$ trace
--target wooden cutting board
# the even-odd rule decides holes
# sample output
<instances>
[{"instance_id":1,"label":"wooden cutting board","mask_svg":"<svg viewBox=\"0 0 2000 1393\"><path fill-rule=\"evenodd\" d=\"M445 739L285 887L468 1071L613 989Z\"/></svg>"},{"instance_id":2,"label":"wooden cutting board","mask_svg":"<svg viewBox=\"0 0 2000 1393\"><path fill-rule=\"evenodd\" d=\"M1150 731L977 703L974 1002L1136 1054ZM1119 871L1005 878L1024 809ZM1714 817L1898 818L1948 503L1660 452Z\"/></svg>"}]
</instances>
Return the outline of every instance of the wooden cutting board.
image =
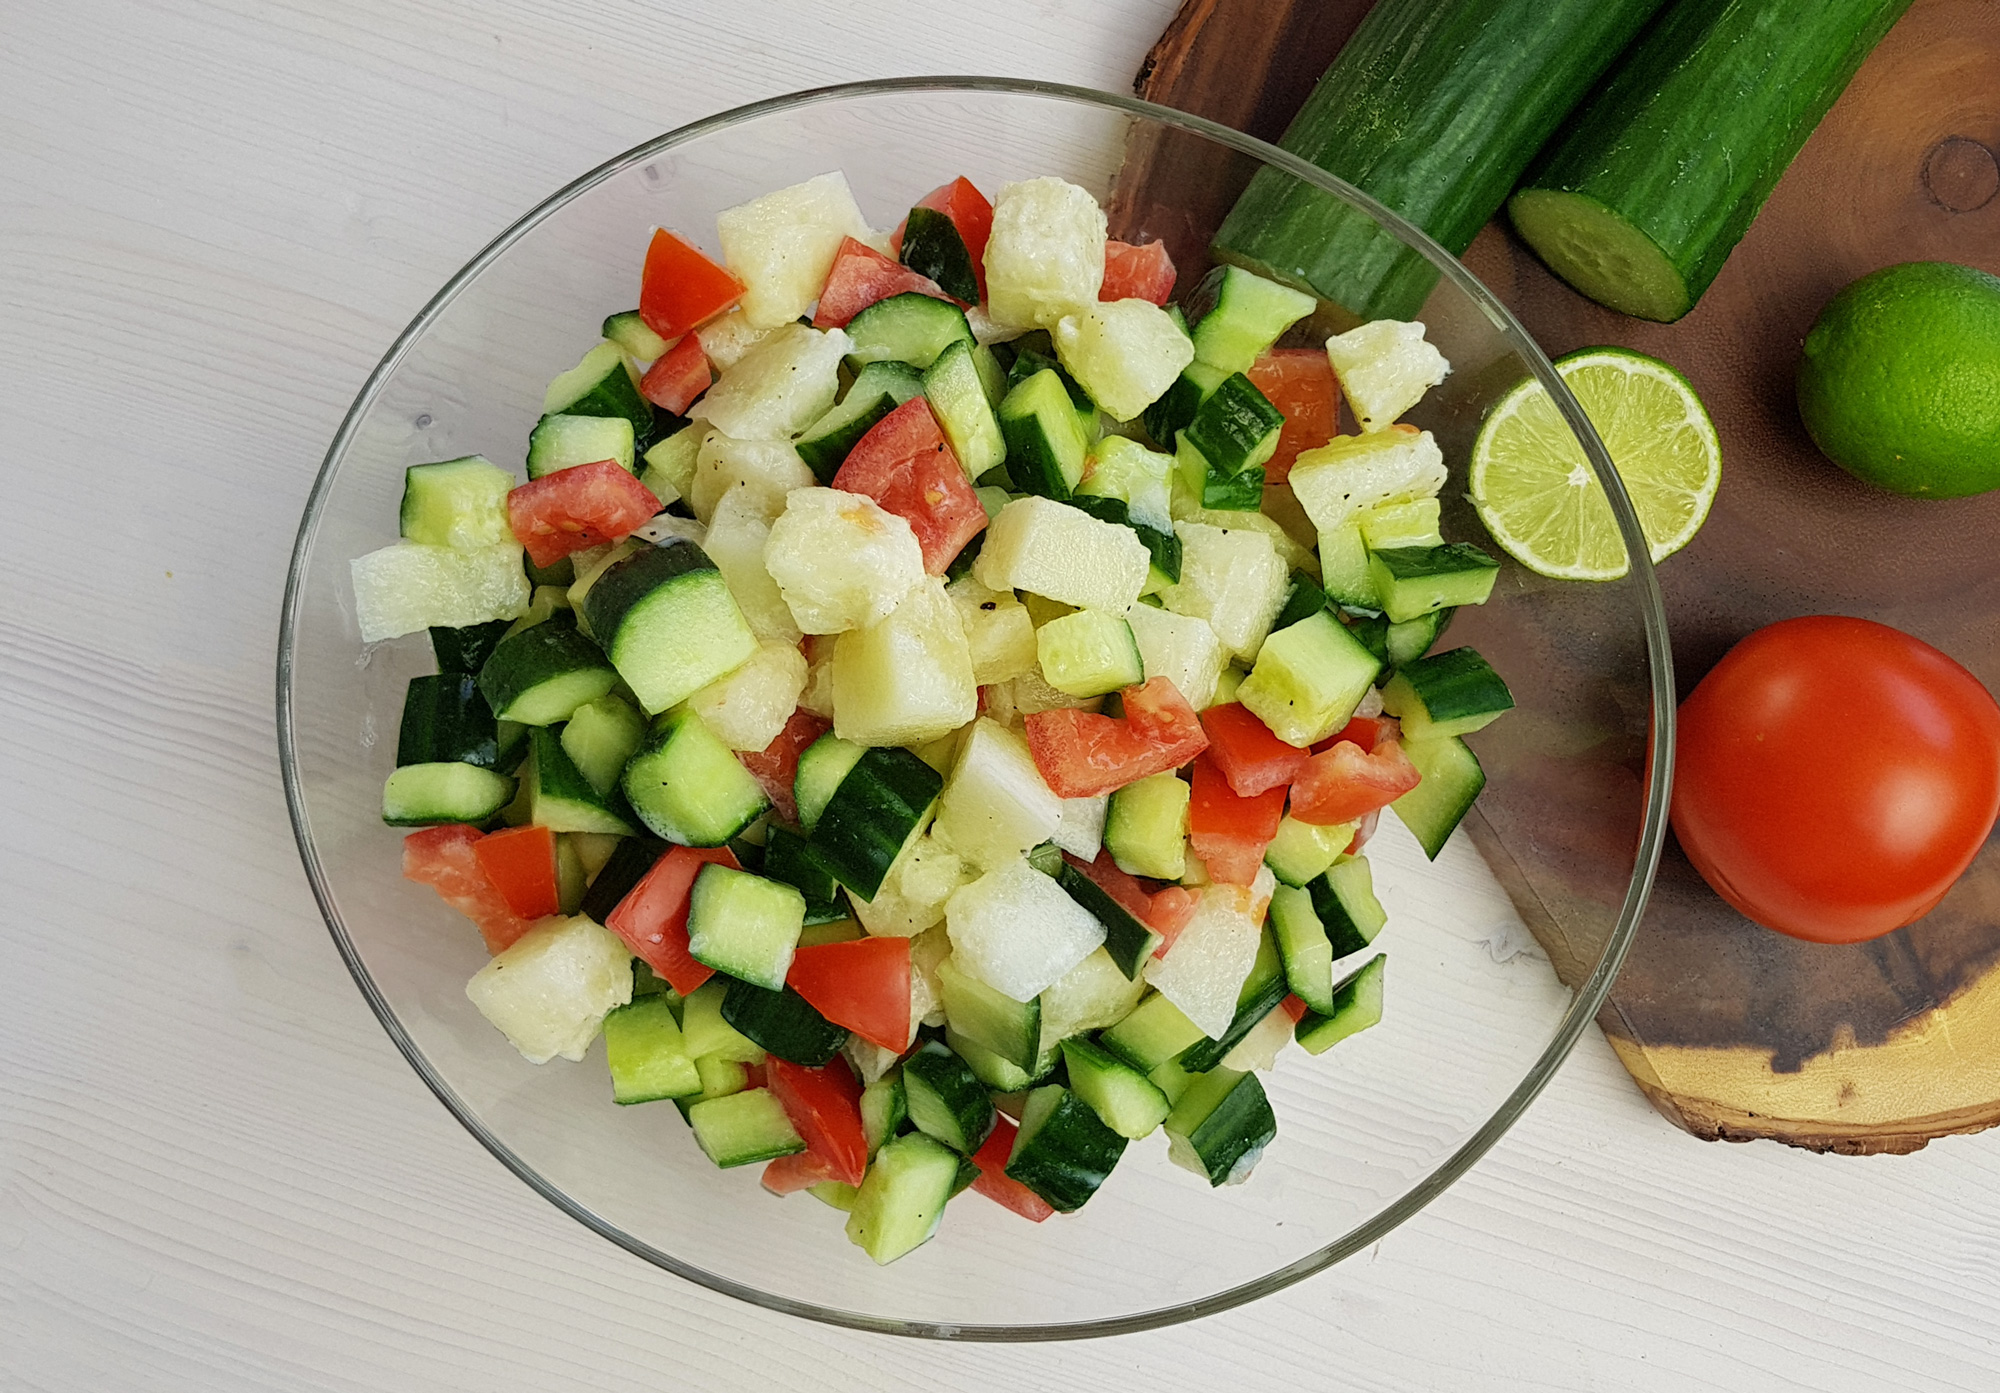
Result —
<instances>
[{"instance_id":1,"label":"wooden cutting board","mask_svg":"<svg viewBox=\"0 0 2000 1393\"><path fill-rule=\"evenodd\" d=\"M1859 485L1819 456L1798 423L1791 388L1801 339L1825 302L1850 279L1901 260L1950 259L2000 274L2000 5L1990 0L1919 0L1869 60L1793 166L1702 303L1677 325L1655 325L1617 315L1568 290L1496 220L1464 257L1552 356L1589 344L1623 344L1669 361L1689 375L1713 414L1724 445L1724 486L1697 540L1661 568L1682 697L1739 637L1771 621L1812 612L1861 615L1900 627L1944 649L2000 692L2000 494L1948 502L1901 500ZM1770 1138L1822 1151L1910 1152L1936 1137L2000 1123L2000 850L1991 842L1969 873L1925 920L1869 944L1835 947L1802 943L1753 926L1709 891L1675 845L1667 848L1648 913L1599 1023L1644 1094L1671 1120L1704 1139ZM1373 0L1189 0L1148 57L1135 85L1140 95L1275 140ZM1201 237L1227 209L1187 206L1188 191L1205 185L1179 143L1171 160L1136 139L1113 202L1114 229L1165 236L1181 265L1206 263ZM1572 986L1590 968L1553 935L1543 945Z\"/></svg>"}]
</instances>

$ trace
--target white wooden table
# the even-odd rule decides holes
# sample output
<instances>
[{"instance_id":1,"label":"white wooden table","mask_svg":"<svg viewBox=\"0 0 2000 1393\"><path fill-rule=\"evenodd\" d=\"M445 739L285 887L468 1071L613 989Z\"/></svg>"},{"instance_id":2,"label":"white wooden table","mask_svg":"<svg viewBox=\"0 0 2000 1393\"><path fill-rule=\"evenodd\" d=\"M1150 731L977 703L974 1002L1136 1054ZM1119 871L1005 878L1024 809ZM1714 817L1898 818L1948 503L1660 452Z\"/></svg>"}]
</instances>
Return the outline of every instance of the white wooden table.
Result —
<instances>
[{"instance_id":1,"label":"white wooden table","mask_svg":"<svg viewBox=\"0 0 2000 1393\"><path fill-rule=\"evenodd\" d=\"M435 1102L391 1047L342 969L306 889L279 798L271 694L279 589L298 514L327 439L380 351L438 284L520 211L578 172L662 129L755 98L842 79L940 71L991 71L1122 88L1174 0L882 0L869 7L795 0L0 0L0 450L10 581L0 620L0 1384L6 1390L887 1389L1310 1387L1369 1389L1992 1389L2000 1385L2000 1136L1947 1140L1914 1157L1855 1160L1696 1143L1655 1117L1593 1034L1529 1115L1459 1186L1368 1254L1268 1301L1166 1333L1057 1347L951 1347L843 1333L765 1314L670 1278L584 1231L508 1176Z\"/></svg>"}]
</instances>

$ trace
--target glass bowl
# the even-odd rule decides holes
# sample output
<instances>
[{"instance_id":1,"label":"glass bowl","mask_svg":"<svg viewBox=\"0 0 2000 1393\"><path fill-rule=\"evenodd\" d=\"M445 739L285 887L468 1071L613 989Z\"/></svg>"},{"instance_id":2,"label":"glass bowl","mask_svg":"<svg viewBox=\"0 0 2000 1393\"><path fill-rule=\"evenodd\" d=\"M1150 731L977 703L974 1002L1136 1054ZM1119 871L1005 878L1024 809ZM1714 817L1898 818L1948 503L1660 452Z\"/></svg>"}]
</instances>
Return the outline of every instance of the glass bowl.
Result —
<instances>
[{"instance_id":1,"label":"glass bowl","mask_svg":"<svg viewBox=\"0 0 2000 1393\"><path fill-rule=\"evenodd\" d=\"M1217 1311L1276 1290L1371 1244L1437 1194L1494 1143L1546 1082L1601 1005L1644 903L1663 835L1674 693L1660 601L1631 508L1586 418L1509 312L1444 250L1362 194L1278 149L1209 122L1121 96L1031 82L934 77L799 92L706 119L642 145L583 176L525 215L454 276L390 347L339 428L305 508L285 597L278 669L279 756L302 859L336 944L390 1037L444 1104L504 1164L554 1204L612 1241L682 1277L768 1308L857 1328L936 1337L1026 1341L1138 1330ZM1318 1059L1292 1049L1266 1078L1280 1133L1247 1183L1217 1190L1169 1164L1159 1136L1134 1145L1102 1191L1079 1213L1034 1226L974 1195L957 1200L931 1243L881 1269L845 1240L840 1215L806 1196L773 1199L750 1168L719 1172L701 1155L673 1106L614 1107L598 1044L583 1064L527 1065L480 1016L463 988L484 957L478 933L430 890L400 877L399 833L378 816L407 679L435 669L423 634L365 648L353 617L348 561L393 539L404 467L473 453L518 462L546 383L597 338L600 319L632 304L649 229L666 224L711 245L717 211L827 170L844 169L865 214L887 227L923 192L961 173L989 191L1008 181L1056 173L1108 197L1128 149L1182 200L1126 195L1114 207L1114 236L1167 235L1191 284L1215 216L1256 169L1270 165L1364 211L1438 270L1422 317L1455 370L1412 417L1439 437L1457 482L1447 488L1446 534L1484 541L1462 491L1466 458L1484 409L1530 374L1547 384L1605 483L1636 562L1627 580L1596 586L1545 581L1507 562L1489 605L1459 613L1449 641L1476 645L1511 683L1520 709L1471 739L1491 778L1476 813L1433 865L1391 816L1368 848L1389 917L1386 1019Z\"/></svg>"}]
</instances>

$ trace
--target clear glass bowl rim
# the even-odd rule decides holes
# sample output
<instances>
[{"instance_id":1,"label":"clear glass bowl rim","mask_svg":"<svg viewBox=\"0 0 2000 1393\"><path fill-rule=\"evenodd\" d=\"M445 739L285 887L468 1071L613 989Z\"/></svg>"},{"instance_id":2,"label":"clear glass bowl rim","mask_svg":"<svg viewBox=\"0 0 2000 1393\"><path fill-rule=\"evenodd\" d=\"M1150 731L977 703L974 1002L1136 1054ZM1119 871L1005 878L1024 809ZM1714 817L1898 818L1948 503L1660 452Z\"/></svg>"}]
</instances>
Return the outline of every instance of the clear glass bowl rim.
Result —
<instances>
[{"instance_id":1,"label":"clear glass bowl rim","mask_svg":"<svg viewBox=\"0 0 2000 1393\"><path fill-rule=\"evenodd\" d=\"M309 495L289 563L275 672L278 751L287 809L308 881L337 949L385 1032L438 1100L498 1161L555 1207L621 1248L684 1279L766 1309L846 1328L915 1337L994 1342L1036 1342L1142 1332L1225 1311L1283 1289L1373 1244L1431 1201L1490 1149L1543 1089L1601 1008L1641 920L1663 845L1671 790L1676 698L1665 610L1641 528L1615 467L1585 413L1534 340L1490 290L1426 233L1365 193L1287 151L1212 121L1130 96L1067 84L983 76L919 76L854 82L797 91L723 111L646 141L573 180L511 224L456 272L402 331L368 377L333 438ZM1097 107L1206 138L1299 178L1364 210L1423 255L1483 312L1550 393L1603 483L1633 564L1649 661L1652 729L1640 843L1627 893L1605 948L1534 1066L1491 1116L1437 1168L1380 1213L1331 1244L1262 1277L1204 1298L1119 1317L1064 1323L985 1325L893 1320L771 1294L688 1264L594 1214L532 1168L479 1118L415 1045L377 987L343 925L308 829L292 709L294 650L306 567L334 477L357 428L412 345L472 281L542 221L601 182L704 134L781 111L851 98L965 92L1042 97Z\"/></svg>"}]
</instances>

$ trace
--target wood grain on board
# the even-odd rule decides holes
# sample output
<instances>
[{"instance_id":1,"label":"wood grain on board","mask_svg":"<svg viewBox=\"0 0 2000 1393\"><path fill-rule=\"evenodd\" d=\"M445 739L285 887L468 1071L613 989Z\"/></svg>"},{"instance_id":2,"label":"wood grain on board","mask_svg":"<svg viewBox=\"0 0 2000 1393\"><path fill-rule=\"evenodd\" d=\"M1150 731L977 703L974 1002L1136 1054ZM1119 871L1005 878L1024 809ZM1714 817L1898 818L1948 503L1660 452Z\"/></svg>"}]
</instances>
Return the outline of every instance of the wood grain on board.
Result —
<instances>
[{"instance_id":1,"label":"wood grain on board","mask_svg":"<svg viewBox=\"0 0 2000 1393\"><path fill-rule=\"evenodd\" d=\"M1826 300L1859 274L1902 261L1943 258L2000 273L2000 7L1987 0L1919 0L1873 55L1794 164L1700 306L1676 325L1655 325L1614 314L1567 289L1496 219L1464 257L1552 356L1591 344L1619 343L1663 358L1689 375L1714 416L1725 450L1724 486L1703 532L1661 570L1682 696L1744 634L1779 619L1813 612L1864 615L1914 633L1961 660L1993 690L2000 680L2000 494L1946 502L1897 499L1857 483L1819 456L1797 421L1791 385L1801 339ZM1936 1137L2000 1123L2000 852L1992 844L1931 916L1870 944L1835 947L1806 944L1756 928L1711 893L1676 847L1669 845L1644 925L1599 1022L1629 1072L1659 1111L1698 1137L1739 1140L1767 1137L1814 1149L1858 1153L1911 1151ZM1136 85L1140 95L1275 139L1372 0L1189 0L1148 57ZM1113 208L1115 234L1162 236L1188 267L1207 264L1200 234L1227 210L1188 204L1189 191L1206 187L1197 141L1136 138ZM1544 936L1557 969L1574 985L1595 960Z\"/></svg>"}]
</instances>

